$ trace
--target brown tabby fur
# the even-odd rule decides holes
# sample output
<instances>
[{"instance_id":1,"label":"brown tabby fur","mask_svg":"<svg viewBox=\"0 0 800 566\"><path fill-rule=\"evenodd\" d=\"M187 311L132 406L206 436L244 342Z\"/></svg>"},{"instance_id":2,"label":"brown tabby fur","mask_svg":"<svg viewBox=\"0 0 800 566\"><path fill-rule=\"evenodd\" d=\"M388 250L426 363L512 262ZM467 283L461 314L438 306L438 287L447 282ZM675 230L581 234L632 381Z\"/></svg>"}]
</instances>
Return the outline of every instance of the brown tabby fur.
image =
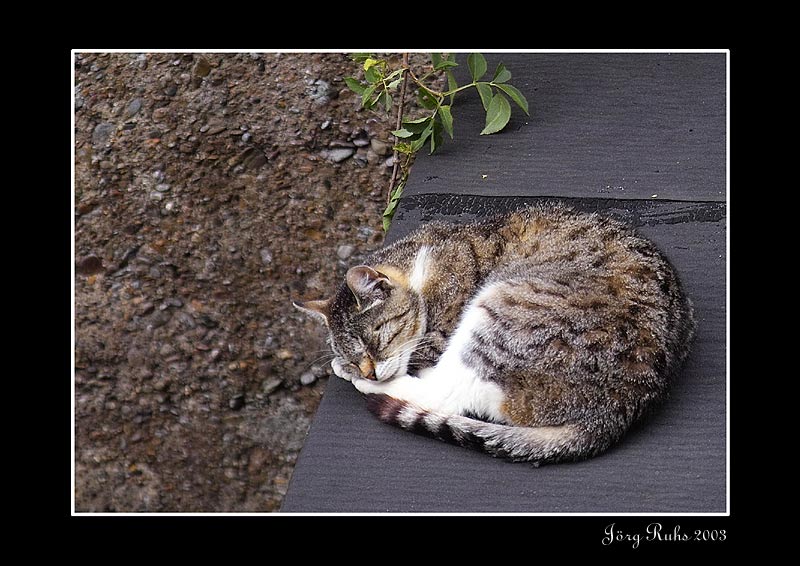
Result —
<instances>
[{"instance_id":1,"label":"brown tabby fur","mask_svg":"<svg viewBox=\"0 0 800 566\"><path fill-rule=\"evenodd\" d=\"M329 327L337 372L370 396L370 407L382 420L457 443L475 446L497 456L540 463L579 459L595 455L618 441L629 427L666 394L670 380L687 354L694 327L692 308L671 265L652 243L617 221L594 214L578 213L562 205L551 203L469 224L431 223L376 253L367 266L354 267L332 299L297 305L323 317ZM485 414L432 401L429 407L419 406L417 393L404 398L404 382L415 392L424 381L431 392L447 373L440 360L468 309L478 310L482 321L466 343L450 344L478 382L496 384L504 397L499 407ZM424 368L433 368L429 378L408 381ZM382 365L397 369L390 375L376 375ZM423 272L419 253L428 249Z\"/></svg>"}]
</instances>

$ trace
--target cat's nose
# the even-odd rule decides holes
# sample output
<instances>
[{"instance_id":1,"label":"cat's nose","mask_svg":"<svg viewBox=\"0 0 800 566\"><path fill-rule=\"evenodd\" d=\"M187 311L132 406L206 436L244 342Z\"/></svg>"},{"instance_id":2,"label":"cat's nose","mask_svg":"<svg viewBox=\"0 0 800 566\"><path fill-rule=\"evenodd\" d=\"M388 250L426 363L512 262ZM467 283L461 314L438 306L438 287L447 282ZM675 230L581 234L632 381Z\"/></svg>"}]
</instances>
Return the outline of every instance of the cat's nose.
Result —
<instances>
[{"instance_id":1,"label":"cat's nose","mask_svg":"<svg viewBox=\"0 0 800 566\"><path fill-rule=\"evenodd\" d=\"M362 376L366 379L376 381L375 366L374 362L370 356L365 355L362 359L358 366Z\"/></svg>"}]
</instances>

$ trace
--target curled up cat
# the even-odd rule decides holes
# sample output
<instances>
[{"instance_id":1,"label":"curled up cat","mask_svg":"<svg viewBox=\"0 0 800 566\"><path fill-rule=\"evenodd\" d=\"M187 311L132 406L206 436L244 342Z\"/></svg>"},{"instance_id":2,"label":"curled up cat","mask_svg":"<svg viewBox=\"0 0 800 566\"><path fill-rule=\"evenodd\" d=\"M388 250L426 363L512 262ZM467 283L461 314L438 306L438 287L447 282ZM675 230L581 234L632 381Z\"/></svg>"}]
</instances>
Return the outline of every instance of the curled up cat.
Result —
<instances>
[{"instance_id":1,"label":"curled up cat","mask_svg":"<svg viewBox=\"0 0 800 566\"><path fill-rule=\"evenodd\" d=\"M457 444L474 447L498 457L541 464L592 458L617 443L629 428L666 395L670 381L688 353L694 330L693 310L671 265L652 243L618 221L595 214L579 213L560 203L547 203L468 224L428 223L401 240L376 252L367 265L353 266L332 298L294 304L327 324L334 372L366 395L368 408L382 421Z\"/></svg>"}]
</instances>

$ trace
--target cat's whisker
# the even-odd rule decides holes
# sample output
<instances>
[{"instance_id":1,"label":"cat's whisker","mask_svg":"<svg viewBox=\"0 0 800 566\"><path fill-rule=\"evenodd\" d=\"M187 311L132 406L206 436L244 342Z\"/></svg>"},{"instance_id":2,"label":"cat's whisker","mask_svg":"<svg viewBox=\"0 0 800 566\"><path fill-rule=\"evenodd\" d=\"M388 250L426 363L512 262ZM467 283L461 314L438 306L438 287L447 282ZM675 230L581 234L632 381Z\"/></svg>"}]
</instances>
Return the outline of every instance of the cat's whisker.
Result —
<instances>
[{"instance_id":1,"label":"cat's whisker","mask_svg":"<svg viewBox=\"0 0 800 566\"><path fill-rule=\"evenodd\" d=\"M401 355L407 353L413 354L416 350L425 345L432 343L433 339L427 339L423 338L418 340L412 339L401 345L395 353L395 355Z\"/></svg>"},{"instance_id":2,"label":"cat's whisker","mask_svg":"<svg viewBox=\"0 0 800 566\"><path fill-rule=\"evenodd\" d=\"M409 357L415 353L419 348L433 343L434 339L424 336L421 337L413 338L403 344L392 354L391 359L396 359L398 363L402 362L403 358Z\"/></svg>"},{"instance_id":3,"label":"cat's whisker","mask_svg":"<svg viewBox=\"0 0 800 566\"><path fill-rule=\"evenodd\" d=\"M406 341L403 346L411 344L416 345L433 342L434 340L433 338L425 335L421 336L415 337Z\"/></svg>"},{"instance_id":4,"label":"cat's whisker","mask_svg":"<svg viewBox=\"0 0 800 566\"><path fill-rule=\"evenodd\" d=\"M321 355L331 354L332 352L330 348L322 348L320 349L312 350L305 352L302 353L305 355L314 355L323 354Z\"/></svg>"},{"instance_id":5,"label":"cat's whisker","mask_svg":"<svg viewBox=\"0 0 800 566\"><path fill-rule=\"evenodd\" d=\"M313 366L321 362L325 363L333 360L337 356L333 353L330 352L318 357L311 361L305 364L304 371L310 370Z\"/></svg>"}]
</instances>

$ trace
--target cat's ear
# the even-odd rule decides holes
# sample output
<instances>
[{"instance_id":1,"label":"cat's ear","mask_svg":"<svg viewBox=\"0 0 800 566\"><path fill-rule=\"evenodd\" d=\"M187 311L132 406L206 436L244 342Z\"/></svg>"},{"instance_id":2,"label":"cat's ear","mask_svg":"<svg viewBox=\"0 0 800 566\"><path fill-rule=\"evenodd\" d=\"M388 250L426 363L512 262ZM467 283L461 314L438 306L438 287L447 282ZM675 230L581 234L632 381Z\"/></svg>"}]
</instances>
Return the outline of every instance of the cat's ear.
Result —
<instances>
[{"instance_id":1,"label":"cat's ear","mask_svg":"<svg viewBox=\"0 0 800 566\"><path fill-rule=\"evenodd\" d=\"M366 265L361 265L349 269L346 276L346 281L348 286L357 300L359 308L365 310L374 304L376 301L385 299L389 292L394 286L388 277L384 274Z\"/></svg>"},{"instance_id":2,"label":"cat's ear","mask_svg":"<svg viewBox=\"0 0 800 566\"><path fill-rule=\"evenodd\" d=\"M330 298L325 300L313 300L302 302L296 301L292 301L293 306L299 310L311 315L315 318L321 319L323 323L327 325L330 314L330 306L331 302Z\"/></svg>"}]
</instances>

